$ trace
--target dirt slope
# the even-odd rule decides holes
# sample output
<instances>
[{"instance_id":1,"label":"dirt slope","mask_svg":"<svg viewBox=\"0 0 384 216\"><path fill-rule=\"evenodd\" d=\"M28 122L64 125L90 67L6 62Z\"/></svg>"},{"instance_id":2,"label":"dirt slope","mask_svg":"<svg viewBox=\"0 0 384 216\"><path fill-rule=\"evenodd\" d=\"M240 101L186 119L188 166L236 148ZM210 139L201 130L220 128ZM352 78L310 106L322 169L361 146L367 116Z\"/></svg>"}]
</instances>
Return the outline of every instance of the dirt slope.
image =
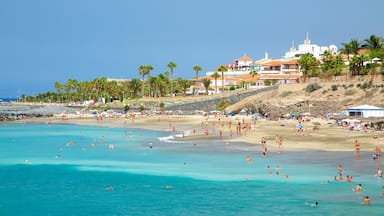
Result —
<instances>
[{"instance_id":1,"label":"dirt slope","mask_svg":"<svg viewBox=\"0 0 384 216\"><path fill-rule=\"evenodd\" d=\"M376 84L364 89L360 87L362 83L345 84L331 83L319 83L320 88L310 93L305 91L306 87L310 84L306 83L307 84L290 84L280 85L278 90L259 94L248 98L240 102L227 107L226 111L233 112L237 112L242 109L271 116L280 116L294 112L301 112L299 113L310 112L313 116L322 115L326 112L341 112L349 107L367 104L380 107L384 107L384 89L382 84ZM333 86L337 86L337 89Z\"/></svg>"}]
</instances>

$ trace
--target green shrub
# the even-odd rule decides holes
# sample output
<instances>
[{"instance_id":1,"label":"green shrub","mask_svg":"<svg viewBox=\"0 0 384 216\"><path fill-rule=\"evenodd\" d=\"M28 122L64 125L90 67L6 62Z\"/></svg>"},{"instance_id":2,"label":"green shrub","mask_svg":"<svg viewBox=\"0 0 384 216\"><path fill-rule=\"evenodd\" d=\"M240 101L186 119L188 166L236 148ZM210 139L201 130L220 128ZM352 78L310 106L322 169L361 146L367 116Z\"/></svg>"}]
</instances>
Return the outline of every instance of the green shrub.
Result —
<instances>
[{"instance_id":1,"label":"green shrub","mask_svg":"<svg viewBox=\"0 0 384 216\"><path fill-rule=\"evenodd\" d=\"M126 113L130 108L130 106L126 104L124 107L124 112Z\"/></svg>"},{"instance_id":2,"label":"green shrub","mask_svg":"<svg viewBox=\"0 0 384 216\"><path fill-rule=\"evenodd\" d=\"M368 88L368 85L365 81L360 87L361 89L365 89Z\"/></svg>"},{"instance_id":3,"label":"green shrub","mask_svg":"<svg viewBox=\"0 0 384 216\"><path fill-rule=\"evenodd\" d=\"M338 88L338 86L334 84L334 85L331 86L332 91L336 91Z\"/></svg>"},{"instance_id":4,"label":"green shrub","mask_svg":"<svg viewBox=\"0 0 384 216\"><path fill-rule=\"evenodd\" d=\"M265 86L270 86L271 84L271 80L265 80L264 83Z\"/></svg>"},{"instance_id":5,"label":"green shrub","mask_svg":"<svg viewBox=\"0 0 384 216\"><path fill-rule=\"evenodd\" d=\"M140 112L144 110L145 108L143 104L140 104L138 107L138 109Z\"/></svg>"},{"instance_id":6,"label":"green shrub","mask_svg":"<svg viewBox=\"0 0 384 216\"><path fill-rule=\"evenodd\" d=\"M347 96L353 95L357 92L356 91L355 89L350 89L346 90L344 94Z\"/></svg>"},{"instance_id":7,"label":"green shrub","mask_svg":"<svg viewBox=\"0 0 384 216\"><path fill-rule=\"evenodd\" d=\"M235 86L232 86L228 89L231 91L235 90Z\"/></svg>"},{"instance_id":8,"label":"green shrub","mask_svg":"<svg viewBox=\"0 0 384 216\"><path fill-rule=\"evenodd\" d=\"M352 98L348 98L344 100L340 103L344 104L348 104L352 102L354 100Z\"/></svg>"},{"instance_id":9,"label":"green shrub","mask_svg":"<svg viewBox=\"0 0 384 216\"><path fill-rule=\"evenodd\" d=\"M291 91L283 91L280 96L283 97L285 97L291 94L293 92Z\"/></svg>"},{"instance_id":10,"label":"green shrub","mask_svg":"<svg viewBox=\"0 0 384 216\"><path fill-rule=\"evenodd\" d=\"M321 88L321 86L319 84L315 83L310 83L312 84L308 84L305 89L305 93L306 92L310 93L317 90Z\"/></svg>"},{"instance_id":11,"label":"green shrub","mask_svg":"<svg viewBox=\"0 0 384 216\"><path fill-rule=\"evenodd\" d=\"M230 104L229 100L225 99L223 100L222 100L218 106L218 110L219 110L223 111L226 107L230 106Z\"/></svg>"},{"instance_id":12,"label":"green shrub","mask_svg":"<svg viewBox=\"0 0 384 216\"><path fill-rule=\"evenodd\" d=\"M353 88L354 86L354 84L350 84L349 83L348 88Z\"/></svg>"}]
</instances>

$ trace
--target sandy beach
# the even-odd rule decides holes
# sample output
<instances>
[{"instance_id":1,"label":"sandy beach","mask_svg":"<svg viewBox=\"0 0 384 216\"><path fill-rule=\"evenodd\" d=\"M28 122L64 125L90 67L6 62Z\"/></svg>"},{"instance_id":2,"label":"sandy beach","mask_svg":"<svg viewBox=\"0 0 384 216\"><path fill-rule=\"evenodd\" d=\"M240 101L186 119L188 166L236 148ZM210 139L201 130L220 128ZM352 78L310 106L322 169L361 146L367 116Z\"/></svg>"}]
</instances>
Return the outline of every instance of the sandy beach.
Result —
<instances>
[{"instance_id":1,"label":"sandy beach","mask_svg":"<svg viewBox=\"0 0 384 216\"><path fill-rule=\"evenodd\" d=\"M32 122L39 123L62 124L73 124L95 126L137 128L153 130L171 131L179 134L175 139L195 140L201 142L205 140L216 140L223 143L244 142L253 145L259 145L263 136L266 140L266 145L269 151L313 150L328 151L354 151L354 144L357 139L361 146L361 151L372 151L377 146L381 147L384 137L383 131L366 130L352 131L328 122L322 119L315 119L303 122L303 132L298 132L296 126L297 120L291 119L287 119L276 121L272 121L264 119L253 120L250 116L240 116L236 117L211 115L207 116L197 115L138 115L133 118L135 119L122 117L105 118L97 120L97 118L92 116L86 116L81 118L73 117L63 119L59 117L39 118L34 118L16 121L20 123ZM282 137L282 144L280 150L276 140L276 136ZM315 122L319 124L317 129L314 129ZM240 122L240 132L237 128Z\"/></svg>"}]
</instances>

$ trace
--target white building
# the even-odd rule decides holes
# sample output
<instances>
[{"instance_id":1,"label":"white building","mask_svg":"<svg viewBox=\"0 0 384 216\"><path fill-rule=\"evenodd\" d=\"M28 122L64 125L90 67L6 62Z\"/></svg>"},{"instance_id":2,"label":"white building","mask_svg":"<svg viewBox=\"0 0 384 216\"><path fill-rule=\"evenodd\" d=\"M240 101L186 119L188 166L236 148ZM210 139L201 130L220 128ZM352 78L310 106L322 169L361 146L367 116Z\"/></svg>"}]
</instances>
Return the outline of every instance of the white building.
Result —
<instances>
[{"instance_id":1,"label":"white building","mask_svg":"<svg viewBox=\"0 0 384 216\"><path fill-rule=\"evenodd\" d=\"M335 45L325 46L319 46L315 44L311 44L308 33L307 34L303 44L299 44L297 50L295 47L294 42L292 42L292 46L289 51L286 52L283 58L285 59L300 58L300 56L304 54L309 53L313 54L315 58L319 59L322 58L322 54L326 51L329 50L333 55L337 54L338 50L336 46Z\"/></svg>"},{"instance_id":2,"label":"white building","mask_svg":"<svg viewBox=\"0 0 384 216\"><path fill-rule=\"evenodd\" d=\"M347 111L349 116L362 117L368 118L369 117L384 117L384 108L368 105L362 105L360 106L359 106L347 108Z\"/></svg>"}]
</instances>

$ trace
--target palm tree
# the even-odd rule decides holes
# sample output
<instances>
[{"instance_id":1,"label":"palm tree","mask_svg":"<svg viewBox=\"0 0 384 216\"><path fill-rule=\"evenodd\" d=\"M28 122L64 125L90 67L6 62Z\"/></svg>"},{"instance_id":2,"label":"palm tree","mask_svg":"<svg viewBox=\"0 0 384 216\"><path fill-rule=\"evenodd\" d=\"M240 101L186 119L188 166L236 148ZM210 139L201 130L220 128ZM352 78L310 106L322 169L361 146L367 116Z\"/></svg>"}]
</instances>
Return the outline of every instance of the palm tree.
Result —
<instances>
[{"instance_id":1,"label":"palm tree","mask_svg":"<svg viewBox=\"0 0 384 216\"><path fill-rule=\"evenodd\" d=\"M202 67L198 65L195 65L193 68L193 69L196 73L196 79L198 79L198 75L199 71L202 71Z\"/></svg>"},{"instance_id":2,"label":"palm tree","mask_svg":"<svg viewBox=\"0 0 384 216\"><path fill-rule=\"evenodd\" d=\"M177 67L176 63L175 63L171 61L172 62L167 63L169 64L167 65L170 70L171 74L171 93L173 96L173 69Z\"/></svg>"},{"instance_id":3,"label":"palm tree","mask_svg":"<svg viewBox=\"0 0 384 216\"><path fill-rule=\"evenodd\" d=\"M350 42L346 43L342 43L343 48L341 49L341 53L346 54L348 58L348 62L351 54L355 55L359 53L358 52L362 47L361 43L356 39L352 39Z\"/></svg>"},{"instance_id":4,"label":"palm tree","mask_svg":"<svg viewBox=\"0 0 384 216\"><path fill-rule=\"evenodd\" d=\"M254 79L254 76L258 74L256 70L251 70L249 74L253 77L251 78Z\"/></svg>"},{"instance_id":5,"label":"palm tree","mask_svg":"<svg viewBox=\"0 0 384 216\"><path fill-rule=\"evenodd\" d=\"M147 71L148 71L147 73L148 75L149 80L150 78L150 72L154 69L153 66L149 65L147 65L145 66ZM151 89L151 85L149 81L148 85L149 89L149 94L150 96Z\"/></svg>"},{"instance_id":6,"label":"palm tree","mask_svg":"<svg viewBox=\"0 0 384 216\"><path fill-rule=\"evenodd\" d=\"M342 43L343 48L341 48L340 52L343 54L347 55L347 56L349 62L350 55L352 52L352 51L350 43Z\"/></svg>"},{"instance_id":7,"label":"palm tree","mask_svg":"<svg viewBox=\"0 0 384 216\"><path fill-rule=\"evenodd\" d=\"M131 79L131 80L129 84L129 88L132 92L131 98L132 97L136 97L140 88L141 85L141 87L143 86L143 82L139 79L138 78L135 78Z\"/></svg>"},{"instance_id":8,"label":"palm tree","mask_svg":"<svg viewBox=\"0 0 384 216\"><path fill-rule=\"evenodd\" d=\"M57 92L58 98L60 94L62 89L63 89L63 85L61 85L57 80L54 85Z\"/></svg>"},{"instance_id":9,"label":"palm tree","mask_svg":"<svg viewBox=\"0 0 384 216\"><path fill-rule=\"evenodd\" d=\"M190 80L186 80L181 78L180 77L177 81L182 90L184 95L186 94L187 90L191 85L191 81Z\"/></svg>"},{"instance_id":10,"label":"palm tree","mask_svg":"<svg viewBox=\"0 0 384 216\"><path fill-rule=\"evenodd\" d=\"M155 97L156 96L157 86L158 88L159 78L155 76L154 77L150 77L149 80L149 95L153 97ZM153 92L151 95L151 88Z\"/></svg>"},{"instance_id":11,"label":"palm tree","mask_svg":"<svg viewBox=\"0 0 384 216\"><path fill-rule=\"evenodd\" d=\"M220 77L220 74L216 72L215 72L211 75L215 80L215 93L217 93L217 78Z\"/></svg>"},{"instance_id":12,"label":"palm tree","mask_svg":"<svg viewBox=\"0 0 384 216\"><path fill-rule=\"evenodd\" d=\"M364 42L363 47L366 48L367 48L372 51L376 51L383 47L383 43L384 41L382 37L374 36L376 35L371 35L369 39L365 39Z\"/></svg>"},{"instance_id":13,"label":"palm tree","mask_svg":"<svg viewBox=\"0 0 384 216\"><path fill-rule=\"evenodd\" d=\"M222 90L224 93L224 72L225 72L228 70L224 65L220 65L217 71L221 72L222 82Z\"/></svg>"},{"instance_id":14,"label":"palm tree","mask_svg":"<svg viewBox=\"0 0 384 216\"><path fill-rule=\"evenodd\" d=\"M159 84L158 88L161 96L165 96L167 94L167 90L169 86L169 72L167 71L163 73L160 73L158 76L159 80L157 81L159 81L158 86Z\"/></svg>"},{"instance_id":15,"label":"palm tree","mask_svg":"<svg viewBox=\"0 0 384 216\"><path fill-rule=\"evenodd\" d=\"M211 80L207 78L206 78L202 80L203 84L204 87L206 91L206 95L208 95L208 90L211 83Z\"/></svg>"},{"instance_id":16,"label":"palm tree","mask_svg":"<svg viewBox=\"0 0 384 216\"><path fill-rule=\"evenodd\" d=\"M304 77L303 78L309 77L313 77L318 75L318 63L315 57L310 53L305 53L307 54L303 54L298 61L299 66L301 71L302 71Z\"/></svg>"},{"instance_id":17,"label":"palm tree","mask_svg":"<svg viewBox=\"0 0 384 216\"><path fill-rule=\"evenodd\" d=\"M142 76L142 86L141 93L141 97L144 97L144 78L147 73L148 75L149 70L148 72L148 67L145 65L140 65L138 69L139 74Z\"/></svg>"},{"instance_id":18,"label":"palm tree","mask_svg":"<svg viewBox=\"0 0 384 216\"><path fill-rule=\"evenodd\" d=\"M350 42L350 46L352 54L357 55L359 50L363 47L362 46L361 42L360 42L356 39L352 39Z\"/></svg>"}]
</instances>

